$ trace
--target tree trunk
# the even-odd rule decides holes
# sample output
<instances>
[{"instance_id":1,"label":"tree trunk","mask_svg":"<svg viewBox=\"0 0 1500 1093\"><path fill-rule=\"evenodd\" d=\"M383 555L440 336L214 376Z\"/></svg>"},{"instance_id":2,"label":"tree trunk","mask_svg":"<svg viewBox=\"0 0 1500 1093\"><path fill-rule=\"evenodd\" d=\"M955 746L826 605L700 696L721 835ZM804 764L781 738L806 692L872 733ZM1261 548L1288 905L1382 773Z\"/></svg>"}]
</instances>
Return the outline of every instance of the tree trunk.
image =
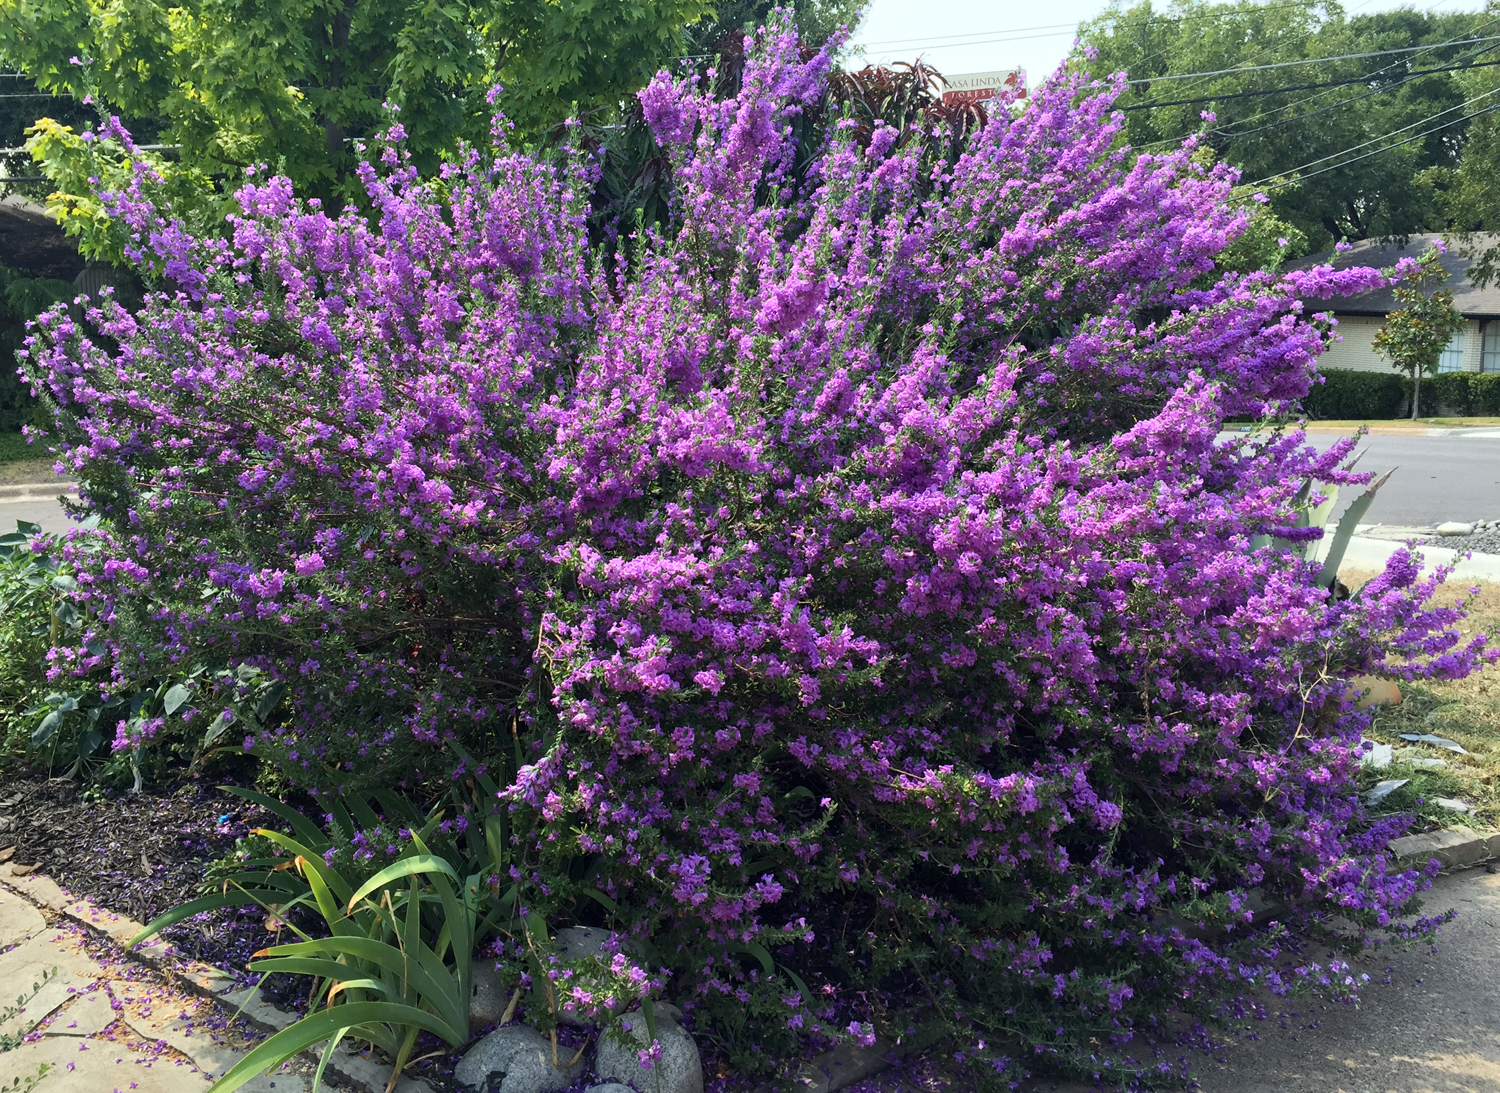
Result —
<instances>
[{"instance_id":1,"label":"tree trunk","mask_svg":"<svg viewBox=\"0 0 1500 1093\"><path fill-rule=\"evenodd\" d=\"M343 60L342 52L347 48L352 22L352 14L357 0L348 0L343 10L336 15L333 21L331 38L324 38L330 45L330 66L326 88L336 91L342 88ZM345 129L341 123L329 115L325 105L322 121L325 137L325 151L335 170L336 188L341 189L346 178ZM329 210L336 216L343 204L341 195L336 190Z\"/></svg>"},{"instance_id":2,"label":"tree trunk","mask_svg":"<svg viewBox=\"0 0 1500 1093\"><path fill-rule=\"evenodd\" d=\"M1420 385L1420 378L1423 370L1420 367L1414 370L1414 381L1411 418L1414 422L1418 417L1418 408Z\"/></svg>"}]
</instances>

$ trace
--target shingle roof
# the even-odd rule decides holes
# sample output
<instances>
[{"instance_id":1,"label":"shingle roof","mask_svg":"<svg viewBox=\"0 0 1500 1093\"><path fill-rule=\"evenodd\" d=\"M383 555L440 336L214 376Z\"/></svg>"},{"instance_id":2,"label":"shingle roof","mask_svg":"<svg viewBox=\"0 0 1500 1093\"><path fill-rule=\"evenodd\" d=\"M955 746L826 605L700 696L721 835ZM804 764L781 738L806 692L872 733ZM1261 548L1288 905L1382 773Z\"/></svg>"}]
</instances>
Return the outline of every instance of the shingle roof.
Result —
<instances>
[{"instance_id":1,"label":"shingle roof","mask_svg":"<svg viewBox=\"0 0 1500 1093\"><path fill-rule=\"evenodd\" d=\"M1352 249L1337 253L1328 250L1287 264L1287 269L1304 269L1327 263L1341 269L1359 265L1387 267L1403 257L1418 257L1436 240L1442 238L1438 232L1411 235L1405 246L1368 240L1355 243ZM1500 283L1481 288L1469 282L1467 271L1473 260L1458 253L1455 247L1442 257L1443 267L1451 273L1442 287L1454 290L1453 304L1466 317L1480 319L1500 317ZM1310 309L1357 315L1385 315L1396 307L1392 289L1386 288L1356 296L1306 302ZM1475 239L1483 248L1500 241L1500 234L1480 233Z\"/></svg>"}]
</instances>

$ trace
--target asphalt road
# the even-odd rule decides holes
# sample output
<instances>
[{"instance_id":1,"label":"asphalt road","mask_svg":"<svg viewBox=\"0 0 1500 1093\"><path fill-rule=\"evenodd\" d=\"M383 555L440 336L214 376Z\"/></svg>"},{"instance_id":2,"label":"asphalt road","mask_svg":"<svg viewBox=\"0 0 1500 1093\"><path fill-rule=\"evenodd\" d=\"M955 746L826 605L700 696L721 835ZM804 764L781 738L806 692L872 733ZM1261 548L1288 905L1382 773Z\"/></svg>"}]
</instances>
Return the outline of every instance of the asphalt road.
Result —
<instances>
[{"instance_id":1,"label":"asphalt road","mask_svg":"<svg viewBox=\"0 0 1500 1093\"><path fill-rule=\"evenodd\" d=\"M66 530L70 523L59 504L51 500L28 500L16 502L0 502L0 535L15 531L18 520L40 524L44 532L60 533Z\"/></svg>"},{"instance_id":2,"label":"asphalt road","mask_svg":"<svg viewBox=\"0 0 1500 1093\"><path fill-rule=\"evenodd\" d=\"M1378 435L1363 438L1360 448L1367 451L1357 469L1380 473L1397 468L1389 481L1382 487L1363 522L1427 527L1448 520L1500 519L1500 436L1428 436ZM1310 441L1320 450L1326 450L1340 438L1332 435L1314 435ZM1345 488L1340 499L1340 511L1361 492L1359 488Z\"/></svg>"}]
</instances>

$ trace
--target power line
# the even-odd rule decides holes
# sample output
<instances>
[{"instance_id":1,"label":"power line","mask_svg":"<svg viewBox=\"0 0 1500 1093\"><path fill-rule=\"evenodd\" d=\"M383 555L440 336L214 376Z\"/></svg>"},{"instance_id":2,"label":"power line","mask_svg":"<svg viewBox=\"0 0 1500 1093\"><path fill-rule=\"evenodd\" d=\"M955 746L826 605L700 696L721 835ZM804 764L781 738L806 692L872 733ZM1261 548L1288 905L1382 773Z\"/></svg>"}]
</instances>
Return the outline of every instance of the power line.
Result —
<instances>
[{"instance_id":1,"label":"power line","mask_svg":"<svg viewBox=\"0 0 1500 1093\"><path fill-rule=\"evenodd\" d=\"M1346 167L1376 155L1401 147L1468 120L1500 109L1500 104L1496 104L1433 128L1393 144L1373 150L1349 160L1326 167L1313 172L1272 185L1264 188L1272 191L1294 185L1321 174ZM1252 186L1259 186L1263 183L1279 177L1279 175L1266 178L1250 184ZM1301 168L1295 168L1287 174L1294 173Z\"/></svg>"},{"instance_id":2,"label":"power line","mask_svg":"<svg viewBox=\"0 0 1500 1093\"><path fill-rule=\"evenodd\" d=\"M1295 169L1300 171L1379 142L1425 124L1453 111L1465 109L1500 92L1500 88L1496 88L1458 105L1435 113L1403 127L1334 153L1306 163ZM1254 185L1279 177L1279 173L1250 184Z\"/></svg>"},{"instance_id":3,"label":"power line","mask_svg":"<svg viewBox=\"0 0 1500 1093\"><path fill-rule=\"evenodd\" d=\"M1211 71L1144 78L1128 81L1129 85L1135 85L1258 71L1347 60L1426 51L1441 47L1427 46L1416 46L1370 52L1232 68ZM1500 35L1481 38L1457 40L1453 45L1470 45L1488 41L1500 40Z\"/></svg>"},{"instance_id":4,"label":"power line","mask_svg":"<svg viewBox=\"0 0 1500 1093\"><path fill-rule=\"evenodd\" d=\"M876 46L913 46L931 42L991 35L1008 35L1047 30L1076 29L1082 24L1074 22L1013 28L999 28L948 35L903 38L854 43L856 48L864 49ZM1179 16L1162 16L1125 23L1108 24L1107 29L1115 30L1158 25L1231 18L1246 14L1242 11L1220 11L1187 14ZM1310 6L1301 0L1295 2L1257 5L1256 12L1284 8L1304 8Z\"/></svg>"},{"instance_id":5,"label":"power line","mask_svg":"<svg viewBox=\"0 0 1500 1093\"><path fill-rule=\"evenodd\" d=\"M1405 86L1415 77L1403 75L1400 79L1351 98L1345 98L1320 108L1250 129L1216 129L1207 131L1229 141L1291 124L1295 124L1320 115ZM1264 110L1235 124L1245 125L1266 117L1287 111L1331 94L1331 89L1272 108ZM1142 151L1165 145L1179 143L1185 136L1150 142L1141 146ZM1425 47L1428 51L1449 48L1465 39L1457 38ZM1479 57L1494 50L1497 46L1490 46L1463 59L1468 68ZM1401 62L1392 62L1367 75L1373 78L1398 67ZM1483 30L1498 20L1491 19L1472 30Z\"/></svg>"},{"instance_id":6,"label":"power line","mask_svg":"<svg viewBox=\"0 0 1500 1093\"><path fill-rule=\"evenodd\" d=\"M1251 97L1259 97L1290 92L1351 85L1370 82L1373 76L1367 75L1341 80L1279 87L1226 94L1204 96L1187 99L1129 105L1117 108L1123 111L1129 111L1225 101ZM1475 69L1500 65L1500 60L1470 64L1447 66L1411 71L1404 79L1408 80L1417 76L1447 72Z\"/></svg>"}]
</instances>

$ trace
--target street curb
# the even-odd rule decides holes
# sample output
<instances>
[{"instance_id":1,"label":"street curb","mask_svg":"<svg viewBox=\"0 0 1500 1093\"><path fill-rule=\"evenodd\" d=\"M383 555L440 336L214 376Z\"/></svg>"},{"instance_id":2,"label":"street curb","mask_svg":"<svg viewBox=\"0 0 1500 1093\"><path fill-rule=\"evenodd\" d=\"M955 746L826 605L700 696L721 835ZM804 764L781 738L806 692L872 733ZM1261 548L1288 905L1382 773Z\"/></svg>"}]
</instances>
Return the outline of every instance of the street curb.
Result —
<instances>
[{"instance_id":1,"label":"street curb","mask_svg":"<svg viewBox=\"0 0 1500 1093\"><path fill-rule=\"evenodd\" d=\"M119 947L123 955L171 979L185 991L211 1001L228 1018L240 1018L264 1034L271 1035L295 1022L299 1017L261 999L254 988L243 988L223 970L201 962L178 958L173 947L155 937L130 950L124 945L145 927L127 916L103 909L86 899L74 898L44 874L15 875L15 863L0 864L0 883L37 905L54 912ZM356 1093L384 1093L390 1070L347 1050L336 1050L324 1075L325 1083L342 1086ZM396 1085L396 1093L433 1093L432 1087L420 1079L404 1078ZM301 1053L300 1060L316 1068L319 1052L310 1049Z\"/></svg>"},{"instance_id":2,"label":"street curb","mask_svg":"<svg viewBox=\"0 0 1500 1093\"><path fill-rule=\"evenodd\" d=\"M1392 841L1389 846L1398 861L1409 862L1422 858L1439 860L1444 869L1458 869L1481 864L1500 858L1500 832L1476 831L1465 826L1455 826L1434 831L1402 837Z\"/></svg>"},{"instance_id":3,"label":"street curb","mask_svg":"<svg viewBox=\"0 0 1500 1093\"><path fill-rule=\"evenodd\" d=\"M75 496L77 492L77 482L59 480L51 482L21 483L0 486L0 503L7 503L44 500L53 500L60 495Z\"/></svg>"}]
</instances>

